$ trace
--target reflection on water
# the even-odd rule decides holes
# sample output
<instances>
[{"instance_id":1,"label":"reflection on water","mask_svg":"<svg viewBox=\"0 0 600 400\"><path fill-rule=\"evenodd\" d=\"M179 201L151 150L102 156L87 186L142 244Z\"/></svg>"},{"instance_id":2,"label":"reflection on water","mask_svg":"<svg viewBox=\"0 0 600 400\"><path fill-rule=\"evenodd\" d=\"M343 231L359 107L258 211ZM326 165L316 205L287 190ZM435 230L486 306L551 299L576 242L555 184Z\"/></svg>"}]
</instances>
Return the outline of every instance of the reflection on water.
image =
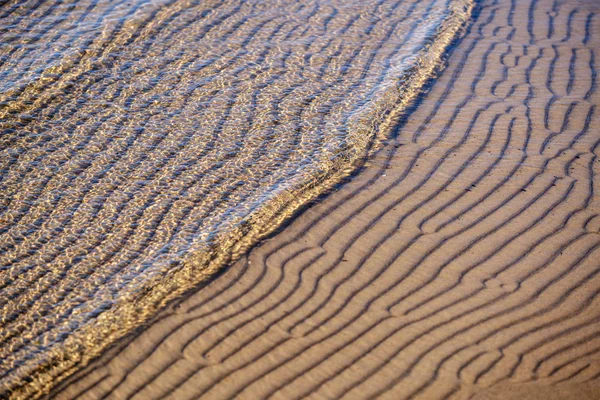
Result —
<instances>
[{"instance_id":1,"label":"reflection on water","mask_svg":"<svg viewBox=\"0 0 600 400\"><path fill-rule=\"evenodd\" d=\"M467 0L355 1L119 0L16 0L0 2L0 322L0 381L5 389L33 392L47 389L55 380L72 372L73 366L94 356L109 343L131 330L167 301L201 281L290 216L293 211L350 172L368 152L375 138L384 135L395 114L433 72L443 51L471 13Z\"/></svg>"}]
</instances>

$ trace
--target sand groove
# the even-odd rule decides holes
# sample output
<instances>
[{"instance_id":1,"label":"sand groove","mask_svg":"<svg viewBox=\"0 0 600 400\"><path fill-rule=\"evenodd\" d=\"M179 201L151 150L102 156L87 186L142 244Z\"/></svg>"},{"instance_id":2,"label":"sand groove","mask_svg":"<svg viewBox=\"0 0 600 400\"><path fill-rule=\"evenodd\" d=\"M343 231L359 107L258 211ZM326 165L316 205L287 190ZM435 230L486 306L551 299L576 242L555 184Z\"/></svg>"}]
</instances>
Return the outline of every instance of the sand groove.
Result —
<instances>
[{"instance_id":1,"label":"sand groove","mask_svg":"<svg viewBox=\"0 0 600 400\"><path fill-rule=\"evenodd\" d=\"M600 205L598 201L599 145L597 55L600 44L599 6L591 1L521 1L487 0L480 3L475 23L450 58L449 66L411 116L399 125L392 140L357 178L319 204L312 207L278 235L260 245L213 283L165 311L153 324L82 371L55 392L57 398L253 398L498 398L593 399L600 393Z\"/></svg>"}]
</instances>

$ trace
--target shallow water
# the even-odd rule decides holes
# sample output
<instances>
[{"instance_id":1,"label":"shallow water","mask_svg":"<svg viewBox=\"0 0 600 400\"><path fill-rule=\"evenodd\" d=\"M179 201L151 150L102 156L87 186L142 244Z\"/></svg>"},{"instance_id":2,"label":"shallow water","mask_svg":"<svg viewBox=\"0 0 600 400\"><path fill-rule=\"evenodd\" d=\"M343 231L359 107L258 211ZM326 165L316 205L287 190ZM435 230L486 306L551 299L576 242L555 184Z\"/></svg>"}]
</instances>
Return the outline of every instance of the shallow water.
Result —
<instances>
[{"instance_id":1,"label":"shallow water","mask_svg":"<svg viewBox=\"0 0 600 400\"><path fill-rule=\"evenodd\" d=\"M73 364L97 355L105 346L149 318L160 306L205 279L288 218L294 211L351 172L382 138L402 108L438 67L443 53L470 14L470 3L461 0L363 1L63 1L5 1L0 8L0 281L0 381L6 389L38 393L70 373Z\"/></svg>"}]
</instances>

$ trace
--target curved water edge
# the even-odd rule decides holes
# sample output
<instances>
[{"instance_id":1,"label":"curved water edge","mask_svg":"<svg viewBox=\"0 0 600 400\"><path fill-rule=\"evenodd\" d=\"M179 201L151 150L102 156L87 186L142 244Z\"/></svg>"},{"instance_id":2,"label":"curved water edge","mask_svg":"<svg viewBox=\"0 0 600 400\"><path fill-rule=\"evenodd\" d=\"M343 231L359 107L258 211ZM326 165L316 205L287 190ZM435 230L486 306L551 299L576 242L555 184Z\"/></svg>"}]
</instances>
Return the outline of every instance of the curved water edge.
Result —
<instances>
[{"instance_id":1,"label":"curved water edge","mask_svg":"<svg viewBox=\"0 0 600 400\"><path fill-rule=\"evenodd\" d=\"M363 97L355 100L350 114L340 112L339 116L345 118L345 131L320 148L320 153L306 155L294 173L278 180L269 187L275 189L259 195L255 202L239 212L233 212L227 223L219 222L212 231L188 246L185 252L176 253L177 259L167 249L157 266L141 263L122 277L122 281L109 289L111 299L86 310L85 304L78 307L89 314L79 325L75 324L72 330L55 335L53 340L41 343L31 340L2 366L4 392L16 397L38 397L49 391L51 387L97 356L112 343L138 327L154 315L157 310L200 283L208 279L286 221L302 206L321 195L353 172L371 154L379 148L379 141L387 136L398 118L428 80L432 78L442 64L446 50L461 32L470 17L473 5L468 0L447 1L443 10L437 9L438 17L423 26L414 24L420 47L395 58L388 58L391 73L373 78L378 83L363 89ZM13 80L13 86L3 88L5 97L16 97L29 92L45 94L45 78L56 79L55 75L77 73L73 70L78 54L69 54L68 61L52 65L39 76L33 73L27 78ZM160 16L160 8L148 10L149 14L168 21L184 14L183 8L168 15ZM18 309L14 307L13 314L3 314L3 325L10 324L12 316ZM122 37L122 45L131 46L131 35ZM143 25L145 13L132 26ZM10 338L4 338L5 351L10 347ZM98 63L112 67L106 59L99 59ZM0 273L9 274L11 265L7 265ZM4 298L20 300L13 292ZM94 59L83 60L94 68ZM322 20L327 26L329 13ZM65 317L77 312L76 306ZM3 143L3 151L10 148ZM2 71L9 77L11 72Z\"/></svg>"}]
</instances>

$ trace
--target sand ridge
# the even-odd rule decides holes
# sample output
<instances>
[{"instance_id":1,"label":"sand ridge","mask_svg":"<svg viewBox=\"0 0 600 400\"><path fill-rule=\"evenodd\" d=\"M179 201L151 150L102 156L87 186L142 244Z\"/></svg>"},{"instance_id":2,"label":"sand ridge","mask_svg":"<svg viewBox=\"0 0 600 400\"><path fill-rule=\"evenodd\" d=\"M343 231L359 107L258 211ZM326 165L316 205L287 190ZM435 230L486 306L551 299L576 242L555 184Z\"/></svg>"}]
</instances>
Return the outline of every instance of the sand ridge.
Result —
<instances>
[{"instance_id":1,"label":"sand ridge","mask_svg":"<svg viewBox=\"0 0 600 400\"><path fill-rule=\"evenodd\" d=\"M551 399L595 399L600 391L600 220L597 190L600 167L597 74L600 39L599 5L593 1L483 0L468 35L452 53L447 69L381 152L357 178L304 213L278 235L260 245L211 284L164 311L154 323L109 352L56 389L53 397L61 399L84 398L144 399L149 398L282 398Z\"/></svg>"}]
</instances>

